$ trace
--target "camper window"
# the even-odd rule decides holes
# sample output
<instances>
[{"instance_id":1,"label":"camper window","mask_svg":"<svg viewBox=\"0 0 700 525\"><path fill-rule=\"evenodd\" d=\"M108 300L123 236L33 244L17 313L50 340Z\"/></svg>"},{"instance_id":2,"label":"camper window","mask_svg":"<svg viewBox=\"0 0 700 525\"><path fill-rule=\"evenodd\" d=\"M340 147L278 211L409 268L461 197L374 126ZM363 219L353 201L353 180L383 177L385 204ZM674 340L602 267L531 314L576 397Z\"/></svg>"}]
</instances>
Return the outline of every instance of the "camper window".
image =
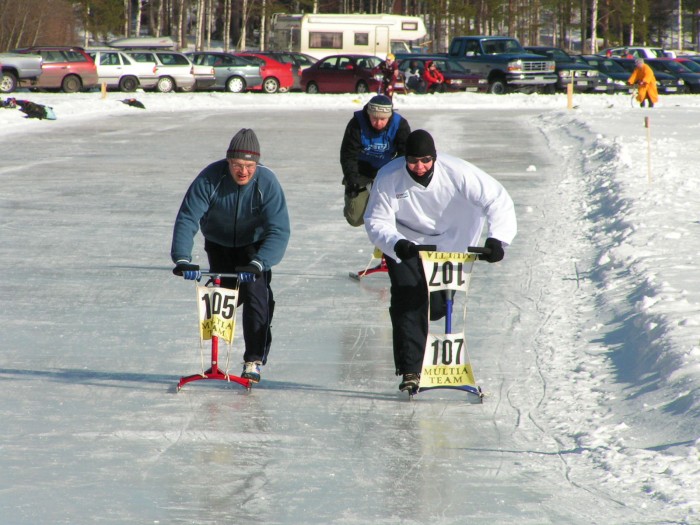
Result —
<instances>
[{"instance_id":1,"label":"camper window","mask_svg":"<svg viewBox=\"0 0 700 525\"><path fill-rule=\"evenodd\" d=\"M364 46L368 46L369 44L369 33L355 33L354 36L354 44L357 46L361 45Z\"/></svg>"},{"instance_id":2,"label":"camper window","mask_svg":"<svg viewBox=\"0 0 700 525\"><path fill-rule=\"evenodd\" d=\"M343 49L342 37L344 35L340 32L309 32L309 47L315 49Z\"/></svg>"}]
</instances>

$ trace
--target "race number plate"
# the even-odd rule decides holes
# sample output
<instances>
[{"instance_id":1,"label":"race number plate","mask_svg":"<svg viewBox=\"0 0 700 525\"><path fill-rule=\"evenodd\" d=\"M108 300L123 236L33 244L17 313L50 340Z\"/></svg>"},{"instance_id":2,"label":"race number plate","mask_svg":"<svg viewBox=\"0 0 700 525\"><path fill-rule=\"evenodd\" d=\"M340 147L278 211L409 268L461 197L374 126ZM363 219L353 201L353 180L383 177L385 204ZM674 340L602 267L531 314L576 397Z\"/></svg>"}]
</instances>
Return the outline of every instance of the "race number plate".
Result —
<instances>
[{"instance_id":1,"label":"race number plate","mask_svg":"<svg viewBox=\"0 0 700 525\"><path fill-rule=\"evenodd\" d=\"M214 336L220 337L230 344L232 343L235 330L236 310L238 295L238 291L230 289L215 287L197 286L200 334L200 340L209 340Z\"/></svg>"},{"instance_id":2,"label":"race number plate","mask_svg":"<svg viewBox=\"0 0 700 525\"><path fill-rule=\"evenodd\" d=\"M419 388L423 390L433 388L449 388L468 389L477 388L471 365L467 359L464 334L460 334L429 335L427 347L425 352L420 384Z\"/></svg>"},{"instance_id":3,"label":"race number plate","mask_svg":"<svg viewBox=\"0 0 700 525\"><path fill-rule=\"evenodd\" d=\"M444 334L429 333L426 344L419 390L425 390L435 388L451 388L476 392L478 388L476 384L466 347L464 331ZM477 254L438 252L421 252L421 257L428 288L427 293L444 290L467 292L473 264L478 258Z\"/></svg>"}]
</instances>

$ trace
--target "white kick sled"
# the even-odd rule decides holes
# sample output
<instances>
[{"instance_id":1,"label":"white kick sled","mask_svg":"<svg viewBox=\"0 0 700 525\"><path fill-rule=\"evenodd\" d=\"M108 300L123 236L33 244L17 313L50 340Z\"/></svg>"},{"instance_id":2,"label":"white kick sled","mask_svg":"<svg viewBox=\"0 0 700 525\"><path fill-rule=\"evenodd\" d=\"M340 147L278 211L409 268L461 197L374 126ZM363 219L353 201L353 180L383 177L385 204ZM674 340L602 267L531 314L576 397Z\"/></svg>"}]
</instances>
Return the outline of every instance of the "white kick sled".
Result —
<instances>
[{"instance_id":1,"label":"white kick sled","mask_svg":"<svg viewBox=\"0 0 700 525\"><path fill-rule=\"evenodd\" d=\"M410 400L416 393L434 389L448 389L464 391L476 397L482 403L484 395L480 387L476 383L466 343L464 330L466 319L466 296L468 292L473 265L479 254L490 253L489 248L469 247L467 253L459 253L428 251L419 251L426 279L428 294L438 291L445 294L446 305L445 326L444 333L433 332L432 324L429 328L419 385L416 391L408 391ZM460 331L454 331L453 316L454 299L458 291L464 293L465 301Z\"/></svg>"}]
</instances>

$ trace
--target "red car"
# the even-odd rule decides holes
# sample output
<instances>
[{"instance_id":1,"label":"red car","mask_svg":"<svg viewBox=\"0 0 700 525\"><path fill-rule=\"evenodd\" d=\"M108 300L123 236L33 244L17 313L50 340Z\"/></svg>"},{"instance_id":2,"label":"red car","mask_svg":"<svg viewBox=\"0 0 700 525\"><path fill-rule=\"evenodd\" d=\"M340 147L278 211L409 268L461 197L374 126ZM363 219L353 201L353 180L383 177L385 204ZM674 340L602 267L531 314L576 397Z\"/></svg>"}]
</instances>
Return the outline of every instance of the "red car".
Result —
<instances>
[{"instance_id":1,"label":"red car","mask_svg":"<svg viewBox=\"0 0 700 525\"><path fill-rule=\"evenodd\" d=\"M59 89L67 93L72 93L92 88L98 85L98 77L96 65L91 57L81 47L57 46L34 46L15 50L12 52L35 54L39 55L43 58L42 73L37 79L27 82L22 82L20 86L30 88Z\"/></svg>"},{"instance_id":2,"label":"red car","mask_svg":"<svg viewBox=\"0 0 700 525\"><path fill-rule=\"evenodd\" d=\"M251 90L259 90L261 89L267 93L283 92L287 92L292 88L294 81L292 70L292 64L288 63L282 63L269 56L252 52L242 52L234 54L245 58L260 67L260 72L263 79L262 85L257 87L251 87Z\"/></svg>"},{"instance_id":3,"label":"red car","mask_svg":"<svg viewBox=\"0 0 700 525\"><path fill-rule=\"evenodd\" d=\"M377 92L381 84L382 75L374 72L375 68L382 62L377 56L365 55L331 55L320 60L303 71L301 84L302 89L308 93L342 93L355 92L360 93Z\"/></svg>"}]
</instances>

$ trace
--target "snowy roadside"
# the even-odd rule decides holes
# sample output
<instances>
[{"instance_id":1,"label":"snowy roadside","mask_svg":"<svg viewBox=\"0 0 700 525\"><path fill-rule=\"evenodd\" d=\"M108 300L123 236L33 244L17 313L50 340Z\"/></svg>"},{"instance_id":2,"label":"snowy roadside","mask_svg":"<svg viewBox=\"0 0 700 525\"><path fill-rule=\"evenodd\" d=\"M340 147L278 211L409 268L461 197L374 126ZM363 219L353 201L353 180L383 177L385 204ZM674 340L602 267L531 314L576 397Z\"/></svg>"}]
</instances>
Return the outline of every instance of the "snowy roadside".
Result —
<instances>
[{"instance_id":1,"label":"snowy roadside","mask_svg":"<svg viewBox=\"0 0 700 525\"><path fill-rule=\"evenodd\" d=\"M570 273L578 275L580 288L573 298L559 295L569 312L550 327L552 337L543 334L542 342L551 349L544 367L558 379L554 398L570 399L571 410L562 413L560 403L552 403L550 416L562 422L562 430L572 441L562 445L583 451L605 474L602 485L612 480L682 508L697 520L700 502L695 481L700 479L700 443L698 439L700 410L700 289L693 275L697 270L699 220L697 213L699 166L687 157L700 146L700 110L681 106L654 111L626 108L605 112L596 111L554 112L541 115L539 125L553 147L562 152L567 172L563 177L563 190L579 200L581 228L597 252L594 260L572 261ZM574 312L589 305L593 296L598 324L580 327L578 333L567 330L573 319L592 319L590 312ZM577 360L582 364L574 371L565 366Z\"/></svg>"}]
</instances>

